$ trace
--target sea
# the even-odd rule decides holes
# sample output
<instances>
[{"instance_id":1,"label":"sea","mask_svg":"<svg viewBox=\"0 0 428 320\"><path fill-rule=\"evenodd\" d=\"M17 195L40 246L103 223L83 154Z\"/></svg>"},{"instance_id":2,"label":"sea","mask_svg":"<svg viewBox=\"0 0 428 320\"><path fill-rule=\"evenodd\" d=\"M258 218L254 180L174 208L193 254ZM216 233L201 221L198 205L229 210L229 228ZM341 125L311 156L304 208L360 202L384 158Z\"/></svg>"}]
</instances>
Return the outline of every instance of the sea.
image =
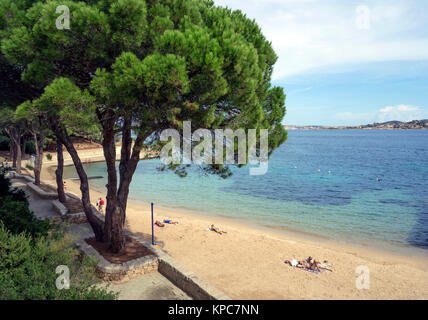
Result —
<instances>
[{"instance_id":1,"label":"sea","mask_svg":"<svg viewBox=\"0 0 428 320\"><path fill-rule=\"evenodd\" d=\"M232 168L233 175L227 179L212 175L206 175L198 166L191 166L186 177L180 177L173 172L159 170L161 163L159 159L140 161L132 181L130 192L130 200L148 208L153 201L155 210L160 207L206 216L219 217L247 223L281 232L296 232L322 238L392 249L417 249L428 254L428 130L289 130L287 141L276 150L269 159L268 170L265 175L250 175L248 167ZM87 176L103 176L103 178L90 180L91 187L104 192L107 178L105 162L85 164ZM65 167L65 178L78 177L73 167Z\"/></svg>"}]
</instances>

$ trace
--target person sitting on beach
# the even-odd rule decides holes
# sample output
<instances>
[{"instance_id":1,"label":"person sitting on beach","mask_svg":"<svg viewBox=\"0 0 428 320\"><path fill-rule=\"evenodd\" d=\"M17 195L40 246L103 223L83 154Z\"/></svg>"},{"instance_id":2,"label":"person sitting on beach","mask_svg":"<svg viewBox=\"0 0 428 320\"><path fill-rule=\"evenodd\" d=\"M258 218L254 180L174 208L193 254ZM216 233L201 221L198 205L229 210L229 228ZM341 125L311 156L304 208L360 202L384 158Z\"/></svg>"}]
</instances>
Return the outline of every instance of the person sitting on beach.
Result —
<instances>
[{"instance_id":1,"label":"person sitting on beach","mask_svg":"<svg viewBox=\"0 0 428 320\"><path fill-rule=\"evenodd\" d=\"M310 269L311 271L311 264L306 260L300 260L302 261L298 261L298 265L296 266L297 268Z\"/></svg>"},{"instance_id":2,"label":"person sitting on beach","mask_svg":"<svg viewBox=\"0 0 428 320\"><path fill-rule=\"evenodd\" d=\"M63 184L64 190L67 190L66 181L63 181Z\"/></svg>"},{"instance_id":3,"label":"person sitting on beach","mask_svg":"<svg viewBox=\"0 0 428 320\"><path fill-rule=\"evenodd\" d=\"M210 228L210 230L215 232L221 235L221 234L226 233L228 232L219 230L219 228L217 228L212 224Z\"/></svg>"},{"instance_id":4,"label":"person sitting on beach","mask_svg":"<svg viewBox=\"0 0 428 320\"><path fill-rule=\"evenodd\" d=\"M309 265L309 269L315 271L320 271L318 264L319 264L319 261L316 260L311 257L309 257L307 261L308 261Z\"/></svg>"},{"instance_id":5,"label":"person sitting on beach","mask_svg":"<svg viewBox=\"0 0 428 320\"><path fill-rule=\"evenodd\" d=\"M159 221L156 221L155 224L156 225L159 227L164 227L165 225Z\"/></svg>"},{"instance_id":6,"label":"person sitting on beach","mask_svg":"<svg viewBox=\"0 0 428 320\"><path fill-rule=\"evenodd\" d=\"M178 222L167 219L165 219L164 218L163 223L170 224L178 224Z\"/></svg>"}]
</instances>

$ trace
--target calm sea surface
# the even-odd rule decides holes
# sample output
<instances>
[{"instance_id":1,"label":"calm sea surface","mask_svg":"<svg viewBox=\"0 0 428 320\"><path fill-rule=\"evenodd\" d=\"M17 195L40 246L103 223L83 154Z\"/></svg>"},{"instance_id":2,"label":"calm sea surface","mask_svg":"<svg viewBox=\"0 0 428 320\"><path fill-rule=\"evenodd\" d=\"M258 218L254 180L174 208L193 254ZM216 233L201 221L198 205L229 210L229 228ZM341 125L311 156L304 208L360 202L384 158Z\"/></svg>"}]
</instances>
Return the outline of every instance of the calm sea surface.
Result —
<instances>
[{"instance_id":1,"label":"calm sea surface","mask_svg":"<svg viewBox=\"0 0 428 320\"><path fill-rule=\"evenodd\" d=\"M270 158L268 174L261 176L250 176L248 168L234 169L234 175L226 180L213 176L206 176L196 169L191 169L187 178L181 178L171 172L160 172L156 168L160 166L160 160L149 160L140 162L132 182L130 196L134 200L148 206L151 201L158 206L180 209L203 215L220 215L279 229L291 229L331 238L404 247L408 246L428 249L428 130L389 131L377 130L325 130L319 131L291 130L288 139ZM104 179L91 180L91 186L104 191L107 176L104 162L85 165L89 176L104 176ZM66 167L66 177L77 177L73 167Z\"/></svg>"}]
</instances>

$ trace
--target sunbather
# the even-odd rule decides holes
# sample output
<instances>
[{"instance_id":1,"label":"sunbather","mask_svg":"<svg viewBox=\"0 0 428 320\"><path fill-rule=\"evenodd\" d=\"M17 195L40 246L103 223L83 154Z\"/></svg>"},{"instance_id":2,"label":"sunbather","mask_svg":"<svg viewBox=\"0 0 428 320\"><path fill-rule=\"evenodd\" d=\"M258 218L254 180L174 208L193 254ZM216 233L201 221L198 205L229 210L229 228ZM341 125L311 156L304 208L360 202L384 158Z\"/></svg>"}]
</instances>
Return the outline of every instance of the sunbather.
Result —
<instances>
[{"instance_id":1,"label":"sunbather","mask_svg":"<svg viewBox=\"0 0 428 320\"><path fill-rule=\"evenodd\" d=\"M178 222L167 219L164 219L163 222L167 224L178 224Z\"/></svg>"},{"instance_id":2,"label":"sunbather","mask_svg":"<svg viewBox=\"0 0 428 320\"><path fill-rule=\"evenodd\" d=\"M326 265L327 261L323 263L321 263L315 259L311 258L313 257L309 257L305 260L297 261L293 259L292 261L286 260L285 259L285 263L290 264L288 265L303 269L319 272L323 270L333 271L330 265Z\"/></svg>"},{"instance_id":3,"label":"sunbather","mask_svg":"<svg viewBox=\"0 0 428 320\"><path fill-rule=\"evenodd\" d=\"M210 228L210 230L215 232L221 235L221 234L226 233L228 232L219 230L219 228L217 228L212 224Z\"/></svg>"},{"instance_id":4,"label":"sunbather","mask_svg":"<svg viewBox=\"0 0 428 320\"><path fill-rule=\"evenodd\" d=\"M333 271L331 266L329 265L325 262L323 263L318 263L318 268L323 270L327 270L332 272Z\"/></svg>"},{"instance_id":5,"label":"sunbather","mask_svg":"<svg viewBox=\"0 0 428 320\"><path fill-rule=\"evenodd\" d=\"M164 227L165 225L159 221L156 221L155 224L156 225L159 227Z\"/></svg>"}]
</instances>

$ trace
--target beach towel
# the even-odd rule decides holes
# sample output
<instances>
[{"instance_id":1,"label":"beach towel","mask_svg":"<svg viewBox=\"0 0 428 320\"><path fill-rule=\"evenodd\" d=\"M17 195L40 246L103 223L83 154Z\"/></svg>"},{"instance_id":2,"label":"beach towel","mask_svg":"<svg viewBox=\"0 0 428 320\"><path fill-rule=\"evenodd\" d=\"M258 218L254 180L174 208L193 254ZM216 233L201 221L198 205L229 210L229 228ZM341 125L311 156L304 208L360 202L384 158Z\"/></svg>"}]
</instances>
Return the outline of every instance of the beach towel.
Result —
<instances>
[{"instance_id":1,"label":"beach towel","mask_svg":"<svg viewBox=\"0 0 428 320\"><path fill-rule=\"evenodd\" d=\"M306 268L298 268L309 272L311 272L317 274L321 273L325 271L324 269L314 270L313 270Z\"/></svg>"}]
</instances>

